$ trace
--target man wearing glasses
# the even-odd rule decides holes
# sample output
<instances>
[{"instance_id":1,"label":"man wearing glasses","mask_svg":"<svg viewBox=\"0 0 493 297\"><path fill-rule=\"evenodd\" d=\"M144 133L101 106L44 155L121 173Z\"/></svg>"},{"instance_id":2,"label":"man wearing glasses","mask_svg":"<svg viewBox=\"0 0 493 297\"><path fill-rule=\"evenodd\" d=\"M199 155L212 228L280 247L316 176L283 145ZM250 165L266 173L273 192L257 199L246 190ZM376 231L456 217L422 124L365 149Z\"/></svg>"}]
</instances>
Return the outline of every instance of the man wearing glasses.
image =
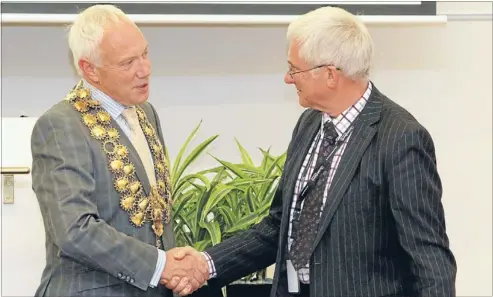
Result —
<instances>
[{"instance_id":1,"label":"man wearing glasses","mask_svg":"<svg viewBox=\"0 0 493 297\"><path fill-rule=\"evenodd\" d=\"M289 68L284 81L296 87L300 104L306 108L294 129L283 174L268 216L255 227L206 251L211 274L209 284L224 285L274 263L276 267L271 296L335 297L352 296L404 296L455 297L456 262L449 246L441 197L442 193L441 181L437 171L434 144L428 131L407 111L382 94L369 79L373 58L373 43L368 31L357 17L339 8L324 7L311 12L295 20L288 28L287 37L289 44L288 60Z\"/></svg>"}]
</instances>

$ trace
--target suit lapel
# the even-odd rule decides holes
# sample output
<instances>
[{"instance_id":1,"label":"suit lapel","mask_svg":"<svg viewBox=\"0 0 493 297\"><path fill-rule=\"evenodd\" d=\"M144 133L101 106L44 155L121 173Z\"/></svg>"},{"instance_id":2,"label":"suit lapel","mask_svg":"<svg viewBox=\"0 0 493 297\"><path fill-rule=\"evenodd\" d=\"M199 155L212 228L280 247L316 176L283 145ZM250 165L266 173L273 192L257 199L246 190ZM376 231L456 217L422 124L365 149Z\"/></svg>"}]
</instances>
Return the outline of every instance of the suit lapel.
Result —
<instances>
[{"instance_id":1,"label":"suit lapel","mask_svg":"<svg viewBox=\"0 0 493 297\"><path fill-rule=\"evenodd\" d=\"M381 102L378 95L378 92L375 87L365 107L356 120L354 124L354 129L343 154L333 179L327 195L327 200L322 213L318 232L314 243L313 250L317 246L329 225L332 218L358 167L362 157L366 149L376 133L376 128L372 125L379 120L381 111Z\"/></svg>"},{"instance_id":2,"label":"suit lapel","mask_svg":"<svg viewBox=\"0 0 493 297\"><path fill-rule=\"evenodd\" d=\"M308 152L315 137L321 126L322 114L314 110L307 120L306 126L299 126L300 131L298 132L299 138L294 141L295 146L290 154L295 157L294 158L291 164L287 168L290 174L285 183L287 187L283 195L288 198L283 200L287 202L283 206L283 214L287 215L286 223L289 221L290 211L290 207L294 196L294 192L297 180L304 160Z\"/></svg>"},{"instance_id":3,"label":"suit lapel","mask_svg":"<svg viewBox=\"0 0 493 297\"><path fill-rule=\"evenodd\" d=\"M113 126L117 129L120 135L120 140L122 145L128 148L129 154L129 161L132 162L135 167L135 172L138 178L142 185L144 191L148 196L150 192L150 183L142 162L136 150L130 140L113 118L112 120Z\"/></svg>"}]
</instances>

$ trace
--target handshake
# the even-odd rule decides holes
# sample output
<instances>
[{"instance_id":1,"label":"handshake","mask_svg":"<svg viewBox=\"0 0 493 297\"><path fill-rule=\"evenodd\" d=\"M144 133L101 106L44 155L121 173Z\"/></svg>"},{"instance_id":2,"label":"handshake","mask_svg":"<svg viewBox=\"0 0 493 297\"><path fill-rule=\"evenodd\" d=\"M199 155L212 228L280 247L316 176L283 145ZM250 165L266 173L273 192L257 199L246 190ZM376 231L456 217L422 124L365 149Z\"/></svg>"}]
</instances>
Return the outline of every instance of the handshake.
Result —
<instances>
[{"instance_id":1,"label":"handshake","mask_svg":"<svg viewBox=\"0 0 493 297\"><path fill-rule=\"evenodd\" d=\"M203 254L190 247L177 247L166 252L166 261L165 268L162 273L160 283L165 286L176 294L183 296L189 295L204 285L209 278L209 270L207 260Z\"/></svg>"}]
</instances>

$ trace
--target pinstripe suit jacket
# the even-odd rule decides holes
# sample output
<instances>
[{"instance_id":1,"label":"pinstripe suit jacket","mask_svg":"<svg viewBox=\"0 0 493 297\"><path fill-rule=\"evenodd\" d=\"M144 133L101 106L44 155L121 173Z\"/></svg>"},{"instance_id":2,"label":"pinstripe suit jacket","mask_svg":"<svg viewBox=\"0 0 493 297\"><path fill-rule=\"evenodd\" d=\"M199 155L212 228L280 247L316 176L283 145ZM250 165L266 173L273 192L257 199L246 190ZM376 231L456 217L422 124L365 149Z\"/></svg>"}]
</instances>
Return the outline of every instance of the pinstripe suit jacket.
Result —
<instances>
[{"instance_id":1,"label":"pinstripe suit jacket","mask_svg":"<svg viewBox=\"0 0 493 297\"><path fill-rule=\"evenodd\" d=\"M113 186L113 177L108 168L107 158L101 148L101 143L92 138L88 129L82 124L80 114L65 100L54 106L39 118L34 127L32 134L31 144L33 162L32 167L32 182L40 207L46 232L46 266L42 274L41 283L35 296L173 296L165 287L150 288L149 284L157 263L158 253L155 244L156 239L149 223L137 229L130 224L128 214L119 208L120 195ZM150 187L144 168L130 141L114 120L112 125L119 131L121 143L128 148L130 161L134 164L136 172L147 195ZM153 107L148 103L144 103L142 107L159 135L160 141L164 144L158 118ZM165 226L162 238L165 249L174 248L175 242L171 224Z\"/></svg>"},{"instance_id":2,"label":"pinstripe suit jacket","mask_svg":"<svg viewBox=\"0 0 493 297\"><path fill-rule=\"evenodd\" d=\"M411 114L378 91L375 86L366 106L356 120L355 127L332 183L321 219L310 263L310 297L384 296L455 297L456 262L450 250L445 225L444 213L441 202L442 188L436 165L434 145L428 132ZM276 267L271 296L291 296L287 293L286 264L286 249L290 207L296 182L302 163L319 128L322 116L321 112L309 109L303 113L294 129L283 174L268 216L255 227L212 248L207 251L213 260L218 274L216 279L210 280L211 285L222 286L248 274L275 263Z\"/></svg>"}]
</instances>

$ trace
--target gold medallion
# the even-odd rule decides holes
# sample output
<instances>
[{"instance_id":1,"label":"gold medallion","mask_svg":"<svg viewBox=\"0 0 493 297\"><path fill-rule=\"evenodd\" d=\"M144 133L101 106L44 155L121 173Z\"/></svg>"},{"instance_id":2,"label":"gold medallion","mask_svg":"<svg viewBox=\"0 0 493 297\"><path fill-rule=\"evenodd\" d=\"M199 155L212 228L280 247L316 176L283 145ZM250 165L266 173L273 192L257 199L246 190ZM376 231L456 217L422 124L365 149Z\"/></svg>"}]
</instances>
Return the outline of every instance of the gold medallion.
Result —
<instances>
[{"instance_id":1,"label":"gold medallion","mask_svg":"<svg viewBox=\"0 0 493 297\"><path fill-rule=\"evenodd\" d=\"M108 112L103 111L97 112L97 116L99 121L102 123L109 123L111 121L111 117Z\"/></svg>"},{"instance_id":2,"label":"gold medallion","mask_svg":"<svg viewBox=\"0 0 493 297\"><path fill-rule=\"evenodd\" d=\"M143 212L139 212L132 216L131 220L136 226L141 227L143 223L144 216Z\"/></svg>"},{"instance_id":3,"label":"gold medallion","mask_svg":"<svg viewBox=\"0 0 493 297\"><path fill-rule=\"evenodd\" d=\"M155 234L160 237L163 234L164 230L163 225L161 220L156 220L152 226L153 229Z\"/></svg>"},{"instance_id":4,"label":"gold medallion","mask_svg":"<svg viewBox=\"0 0 493 297\"><path fill-rule=\"evenodd\" d=\"M82 99L88 98L86 97L88 96L90 92L88 90L84 89L80 89L78 93L78 96Z\"/></svg>"},{"instance_id":5,"label":"gold medallion","mask_svg":"<svg viewBox=\"0 0 493 297\"><path fill-rule=\"evenodd\" d=\"M91 134L95 139L100 140L104 139L106 133L105 129L101 126L99 125L95 125L95 126L91 128Z\"/></svg>"},{"instance_id":6,"label":"gold medallion","mask_svg":"<svg viewBox=\"0 0 493 297\"><path fill-rule=\"evenodd\" d=\"M118 130L114 128L109 128L107 132L108 136L111 140L117 140L119 138L119 134Z\"/></svg>"},{"instance_id":7,"label":"gold medallion","mask_svg":"<svg viewBox=\"0 0 493 297\"><path fill-rule=\"evenodd\" d=\"M94 115L89 113L84 113L82 117L84 124L89 127L93 127L96 123L97 125L97 120L95 116Z\"/></svg>"},{"instance_id":8,"label":"gold medallion","mask_svg":"<svg viewBox=\"0 0 493 297\"><path fill-rule=\"evenodd\" d=\"M74 103L74 107L75 107L77 111L82 112L84 112L88 111L89 108L86 102L84 101L77 101Z\"/></svg>"},{"instance_id":9,"label":"gold medallion","mask_svg":"<svg viewBox=\"0 0 493 297\"><path fill-rule=\"evenodd\" d=\"M135 196L125 196L121 201L121 207L125 210L127 211L131 209L133 206L135 200Z\"/></svg>"},{"instance_id":10,"label":"gold medallion","mask_svg":"<svg viewBox=\"0 0 493 297\"><path fill-rule=\"evenodd\" d=\"M71 104L75 110L81 113L81 121L88 128L91 135L95 140L101 141L101 146L108 159L108 167L114 178L114 188L121 194L119 206L129 215L129 221L136 227L140 227L149 222L157 238L156 246L160 246L160 238L164 229L163 225L169 223L171 219L171 186L165 152L156 134L155 129L148 119L145 113L141 107L137 107L137 116L152 153L155 165L154 172L156 176L157 185L151 185L151 192L146 196L141 183L136 176L134 164L128 159L129 152L127 147L121 144L119 132L114 125L110 114L102 108L101 103L93 98L89 89L84 88L81 80L76 87L64 99Z\"/></svg>"},{"instance_id":11,"label":"gold medallion","mask_svg":"<svg viewBox=\"0 0 493 297\"><path fill-rule=\"evenodd\" d=\"M144 133L148 136L154 136L154 131L151 127L147 126L145 126L144 131Z\"/></svg>"},{"instance_id":12,"label":"gold medallion","mask_svg":"<svg viewBox=\"0 0 493 297\"><path fill-rule=\"evenodd\" d=\"M123 168L123 162L121 160L117 159L114 160L110 162L111 171L114 173L121 171Z\"/></svg>"},{"instance_id":13,"label":"gold medallion","mask_svg":"<svg viewBox=\"0 0 493 297\"><path fill-rule=\"evenodd\" d=\"M133 194L137 194L141 188L141 185L139 181L134 181L136 182L131 183L129 187L131 193Z\"/></svg>"},{"instance_id":14,"label":"gold medallion","mask_svg":"<svg viewBox=\"0 0 493 297\"><path fill-rule=\"evenodd\" d=\"M128 184L128 179L124 177L120 178L115 181L115 186L117 191L121 193L125 191Z\"/></svg>"},{"instance_id":15,"label":"gold medallion","mask_svg":"<svg viewBox=\"0 0 493 297\"><path fill-rule=\"evenodd\" d=\"M117 152L118 156L123 157L127 157L128 153L128 151L126 147L120 144L121 145L117 145L116 150L116 154Z\"/></svg>"}]
</instances>

